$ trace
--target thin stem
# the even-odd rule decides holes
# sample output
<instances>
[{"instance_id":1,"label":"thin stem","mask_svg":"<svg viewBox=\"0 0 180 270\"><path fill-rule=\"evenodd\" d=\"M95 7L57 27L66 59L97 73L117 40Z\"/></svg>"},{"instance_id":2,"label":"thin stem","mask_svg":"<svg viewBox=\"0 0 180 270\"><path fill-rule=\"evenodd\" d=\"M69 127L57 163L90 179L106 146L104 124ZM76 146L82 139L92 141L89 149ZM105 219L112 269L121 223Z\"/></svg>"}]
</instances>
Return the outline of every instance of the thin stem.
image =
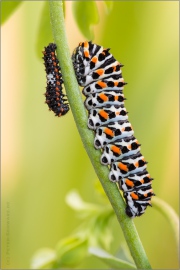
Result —
<instances>
[{"instance_id":1,"label":"thin stem","mask_svg":"<svg viewBox=\"0 0 180 270\"><path fill-rule=\"evenodd\" d=\"M57 51L58 57L60 61L61 69L68 98L69 102L77 127L83 143L89 157L96 172L96 173L115 212L120 225L123 231L124 235L137 268L142 269L151 269L151 267L146 254L139 237L133 222L125 213L125 204L123 199L117 187L117 185L109 181L108 177L109 171L107 167L100 164L100 160L101 152L94 149L93 143L94 139L94 135L92 131L88 130L87 125L87 114L84 108L83 104L82 99L74 72L66 36L65 29L63 11L63 6L62 1L50 1L50 14L53 34L55 42L57 46Z\"/></svg>"}]
</instances>

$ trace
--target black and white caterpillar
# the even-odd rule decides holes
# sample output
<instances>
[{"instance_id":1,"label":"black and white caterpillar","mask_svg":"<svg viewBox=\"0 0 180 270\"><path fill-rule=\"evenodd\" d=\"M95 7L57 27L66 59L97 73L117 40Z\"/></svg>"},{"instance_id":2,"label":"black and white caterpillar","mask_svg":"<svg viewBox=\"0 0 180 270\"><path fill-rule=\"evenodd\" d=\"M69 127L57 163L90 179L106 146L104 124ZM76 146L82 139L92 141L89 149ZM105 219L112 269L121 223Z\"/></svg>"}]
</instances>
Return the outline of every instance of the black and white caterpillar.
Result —
<instances>
[{"instance_id":1,"label":"black and white caterpillar","mask_svg":"<svg viewBox=\"0 0 180 270\"><path fill-rule=\"evenodd\" d=\"M109 51L109 49L105 49L101 46L86 41L81 43L74 51L72 57L75 72L79 85L84 87L82 92L86 97L84 104L87 109L89 114L88 121L88 128L95 131L94 147L97 149L102 149L101 164L110 166L109 180L113 182L118 182L119 186L122 191L127 204L126 213L129 217L134 217L142 215L145 211L147 206L151 206L151 198L154 194L151 185L152 179L147 171L147 163L140 152L140 145L134 136L134 132L128 119L127 112L124 105L124 99L123 90L125 83L123 78L121 69L122 65L115 59Z\"/></svg>"},{"instance_id":2,"label":"black and white caterpillar","mask_svg":"<svg viewBox=\"0 0 180 270\"><path fill-rule=\"evenodd\" d=\"M69 110L69 104L65 102L68 100L64 97L66 96L62 91L62 87L63 81L60 69L59 62L56 56L56 44L50 43L45 49L43 52L43 56L46 74L47 81L46 92L45 94L46 98L46 102L49 108L49 110L52 110L55 114L55 115L59 117L66 114Z\"/></svg>"}]
</instances>

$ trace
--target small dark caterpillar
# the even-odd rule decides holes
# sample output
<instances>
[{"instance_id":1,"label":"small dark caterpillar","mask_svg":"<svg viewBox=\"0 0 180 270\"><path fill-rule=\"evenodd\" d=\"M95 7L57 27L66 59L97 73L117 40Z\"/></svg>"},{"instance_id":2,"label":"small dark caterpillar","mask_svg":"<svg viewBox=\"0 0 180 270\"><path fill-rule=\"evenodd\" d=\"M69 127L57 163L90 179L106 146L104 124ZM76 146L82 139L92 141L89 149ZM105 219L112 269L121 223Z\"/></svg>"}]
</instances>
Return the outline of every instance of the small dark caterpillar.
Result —
<instances>
[{"instance_id":1,"label":"small dark caterpillar","mask_svg":"<svg viewBox=\"0 0 180 270\"><path fill-rule=\"evenodd\" d=\"M49 108L49 110L52 110L55 114L55 115L59 117L66 114L69 110L69 104L64 102L68 101L65 98L66 95L62 93L62 87L63 81L62 76L60 70L59 62L56 56L55 50L57 49L56 44L50 43L45 49L43 52L44 56L44 58L43 56L45 68L47 81L46 93L45 94L46 98L46 102Z\"/></svg>"},{"instance_id":2,"label":"small dark caterpillar","mask_svg":"<svg viewBox=\"0 0 180 270\"><path fill-rule=\"evenodd\" d=\"M86 41L81 43L74 51L72 58L75 72L79 85L84 87L83 94L86 96L85 105L89 113L88 124L88 128L95 131L95 136L94 145L96 149L102 149L101 163L104 165L110 165L109 179L114 182L118 182L119 186L122 191L127 204L126 213L129 217L134 217L142 215L145 211L147 206L151 206L151 198L154 194L151 185L152 179L146 169L147 163L140 152L140 145L134 136L134 132L131 125L128 120L127 112L124 106L124 101L123 88L126 83L122 77L121 64L115 59L109 51L109 49L105 49L101 46Z\"/></svg>"}]
</instances>

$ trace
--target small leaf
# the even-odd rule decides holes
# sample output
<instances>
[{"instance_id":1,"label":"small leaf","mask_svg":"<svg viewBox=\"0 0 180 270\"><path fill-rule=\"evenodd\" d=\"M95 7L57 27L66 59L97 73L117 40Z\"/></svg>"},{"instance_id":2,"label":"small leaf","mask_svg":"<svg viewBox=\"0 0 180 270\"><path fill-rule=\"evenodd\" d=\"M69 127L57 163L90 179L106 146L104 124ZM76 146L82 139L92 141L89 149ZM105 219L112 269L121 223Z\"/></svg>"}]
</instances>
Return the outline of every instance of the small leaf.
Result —
<instances>
[{"instance_id":1,"label":"small leaf","mask_svg":"<svg viewBox=\"0 0 180 270\"><path fill-rule=\"evenodd\" d=\"M23 1L2 1L1 4L1 24L4 24L6 20L8 20L10 17Z\"/></svg>"},{"instance_id":2,"label":"small leaf","mask_svg":"<svg viewBox=\"0 0 180 270\"><path fill-rule=\"evenodd\" d=\"M100 259L110 267L114 268L115 269L136 269L135 265L132 264L126 261L119 259L108 253L102 249L95 247L90 247L88 251L89 251L89 253L99 258Z\"/></svg>"},{"instance_id":3,"label":"small leaf","mask_svg":"<svg viewBox=\"0 0 180 270\"><path fill-rule=\"evenodd\" d=\"M40 18L41 18L40 21L37 38L36 47L37 54L39 58L42 58L42 51L44 47L45 45L46 47L49 43L53 42L52 29L51 30L50 20L49 5L48 1L45 1L44 4Z\"/></svg>"},{"instance_id":4,"label":"small leaf","mask_svg":"<svg viewBox=\"0 0 180 270\"><path fill-rule=\"evenodd\" d=\"M88 212L86 211L92 212L96 212L101 209L98 205L93 204L84 202L80 196L77 191L73 190L75 191L71 191L67 194L66 199L66 203L73 209L77 211L83 211Z\"/></svg>"},{"instance_id":5,"label":"small leaf","mask_svg":"<svg viewBox=\"0 0 180 270\"><path fill-rule=\"evenodd\" d=\"M105 249L109 249L111 243L113 238L112 236L112 232L109 228L108 224L111 218L114 217L114 213L111 208L109 210L109 207L106 207L102 213L98 215L96 219L94 233L97 240L97 243L104 247Z\"/></svg>"},{"instance_id":6,"label":"small leaf","mask_svg":"<svg viewBox=\"0 0 180 270\"><path fill-rule=\"evenodd\" d=\"M107 1L105 0L104 3L106 6L106 11L108 15L112 10L113 8L113 1Z\"/></svg>"},{"instance_id":7,"label":"small leaf","mask_svg":"<svg viewBox=\"0 0 180 270\"><path fill-rule=\"evenodd\" d=\"M163 214L172 228L174 233L175 239L177 243L178 249L179 247L179 218L178 216L172 207L161 199L156 197L154 197L153 200L153 206Z\"/></svg>"},{"instance_id":8,"label":"small leaf","mask_svg":"<svg viewBox=\"0 0 180 270\"><path fill-rule=\"evenodd\" d=\"M124 260L130 263L133 263L133 260L129 253L128 248L127 250L127 245L124 244L126 243L122 243L120 246L119 250L118 251L115 255L118 259Z\"/></svg>"},{"instance_id":9,"label":"small leaf","mask_svg":"<svg viewBox=\"0 0 180 270\"><path fill-rule=\"evenodd\" d=\"M89 40L93 39L93 34L92 25L97 24L99 20L98 10L95 1L73 1L73 14L78 26L85 37Z\"/></svg>"},{"instance_id":10,"label":"small leaf","mask_svg":"<svg viewBox=\"0 0 180 270\"><path fill-rule=\"evenodd\" d=\"M87 254L87 241L85 238L78 236L72 236L60 241L56 248L57 252L57 266L60 267L74 267L80 263L85 257Z\"/></svg>"},{"instance_id":11,"label":"small leaf","mask_svg":"<svg viewBox=\"0 0 180 270\"><path fill-rule=\"evenodd\" d=\"M31 264L31 268L33 269L50 269L52 268L55 261L56 255L54 250L47 248L45 248L40 250L33 256Z\"/></svg>"}]
</instances>

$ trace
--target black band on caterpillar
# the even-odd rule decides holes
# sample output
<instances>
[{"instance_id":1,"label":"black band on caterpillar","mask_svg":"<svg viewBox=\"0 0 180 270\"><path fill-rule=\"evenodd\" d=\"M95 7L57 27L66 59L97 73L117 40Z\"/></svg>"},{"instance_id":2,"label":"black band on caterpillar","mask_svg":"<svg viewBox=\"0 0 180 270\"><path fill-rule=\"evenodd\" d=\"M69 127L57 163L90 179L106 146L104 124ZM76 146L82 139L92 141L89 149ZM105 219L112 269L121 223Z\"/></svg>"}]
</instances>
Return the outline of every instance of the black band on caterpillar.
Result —
<instances>
[{"instance_id":1,"label":"black band on caterpillar","mask_svg":"<svg viewBox=\"0 0 180 270\"><path fill-rule=\"evenodd\" d=\"M124 106L124 100L123 89L125 84L122 74L121 67L124 66L116 60L109 51L109 49L105 49L101 46L85 41L87 42L81 42L72 55L72 59L75 72L79 85L84 87L82 92L86 96L85 105L89 113L88 124L88 128L93 129L95 133L94 147L98 149L102 149L101 163L104 165L110 165L109 179L114 182L118 182L119 187L122 191L127 204L126 213L129 217L134 217L142 215L145 211L147 206L151 206L151 198L154 194L151 185L152 179L146 169L147 163L140 152L140 145L134 136L134 132L131 125L128 120L127 112Z\"/></svg>"},{"instance_id":2,"label":"black band on caterpillar","mask_svg":"<svg viewBox=\"0 0 180 270\"><path fill-rule=\"evenodd\" d=\"M43 52L44 56L43 58L44 60L45 69L46 73L47 83L45 97L46 95L46 102L49 108L49 110L52 110L55 114L55 115L59 117L66 114L69 110L69 104L65 102L67 101L66 96L62 91L62 87L63 81L62 76L60 70L59 62L56 56L56 44L50 43L45 49Z\"/></svg>"}]
</instances>

